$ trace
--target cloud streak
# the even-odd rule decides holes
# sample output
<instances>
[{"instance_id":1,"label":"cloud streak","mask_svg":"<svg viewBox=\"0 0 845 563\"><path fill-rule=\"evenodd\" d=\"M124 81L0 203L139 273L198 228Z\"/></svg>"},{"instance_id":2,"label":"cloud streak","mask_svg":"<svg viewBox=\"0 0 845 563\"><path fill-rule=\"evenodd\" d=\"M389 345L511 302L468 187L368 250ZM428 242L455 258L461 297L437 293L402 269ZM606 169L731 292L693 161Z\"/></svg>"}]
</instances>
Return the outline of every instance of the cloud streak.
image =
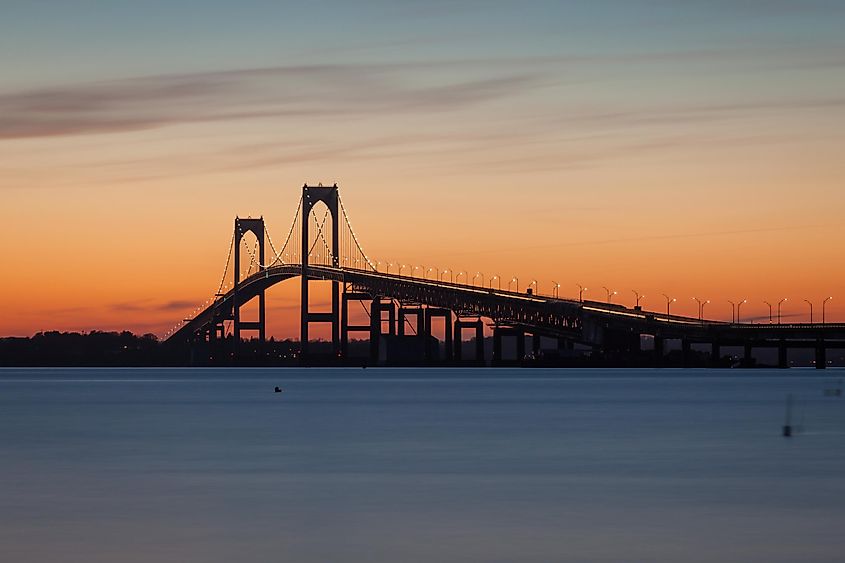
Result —
<instances>
[{"instance_id":1,"label":"cloud streak","mask_svg":"<svg viewBox=\"0 0 845 563\"><path fill-rule=\"evenodd\" d=\"M412 81L407 75L407 68L395 65L313 65L227 71L180 75L166 75L41 89L0 95L0 139L11 139L122 132L154 128L177 124L277 117L324 117L399 112L432 112L453 110L516 94L541 83L540 76L537 72L510 72L506 74L476 73L472 76L446 78L429 73Z\"/></svg>"}]
</instances>

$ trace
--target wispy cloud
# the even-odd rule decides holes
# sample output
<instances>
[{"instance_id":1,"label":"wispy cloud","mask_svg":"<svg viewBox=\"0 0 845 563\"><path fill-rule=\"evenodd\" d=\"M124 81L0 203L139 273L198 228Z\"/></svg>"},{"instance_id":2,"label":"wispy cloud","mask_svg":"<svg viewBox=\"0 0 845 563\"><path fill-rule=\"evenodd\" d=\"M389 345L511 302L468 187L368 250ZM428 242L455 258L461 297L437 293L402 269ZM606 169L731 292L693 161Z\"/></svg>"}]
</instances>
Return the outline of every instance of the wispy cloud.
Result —
<instances>
[{"instance_id":1,"label":"wispy cloud","mask_svg":"<svg viewBox=\"0 0 845 563\"><path fill-rule=\"evenodd\" d=\"M197 307L197 302L189 300L172 300L161 303L157 303L149 299L138 300L114 303L108 306L110 310L120 312L164 311L170 311L189 310Z\"/></svg>"},{"instance_id":2,"label":"wispy cloud","mask_svg":"<svg viewBox=\"0 0 845 563\"><path fill-rule=\"evenodd\" d=\"M0 95L0 139L7 139L132 131L174 124L288 116L313 117L399 112L447 111L514 94L537 85L542 77L536 72L511 72L504 74L477 73L473 76L447 79L436 76L411 82L405 74L406 67L394 65L313 65L254 69L179 75L166 75L41 89Z\"/></svg>"}]
</instances>

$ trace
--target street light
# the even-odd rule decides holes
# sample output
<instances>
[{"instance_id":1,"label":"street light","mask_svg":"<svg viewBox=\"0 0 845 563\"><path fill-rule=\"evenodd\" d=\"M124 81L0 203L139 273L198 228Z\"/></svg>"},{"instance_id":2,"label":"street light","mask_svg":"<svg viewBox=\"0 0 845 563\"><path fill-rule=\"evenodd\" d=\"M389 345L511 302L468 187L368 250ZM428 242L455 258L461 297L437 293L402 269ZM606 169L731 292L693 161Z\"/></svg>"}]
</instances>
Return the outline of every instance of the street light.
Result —
<instances>
[{"instance_id":1,"label":"street light","mask_svg":"<svg viewBox=\"0 0 845 563\"><path fill-rule=\"evenodd\" d=\"M450 282L454 281L451 269L447 268L443 270L441 274L439 274L440 281L443 281L442 277L445 277L446 272L450 272Z\"/></svg>"},{"instance_id":2,"label":"street light","mask_svg":"<svg viewBox=\"0 0 845 563\"><path fill-rule=\"evenodd\" d=\"M389 262L387 264L387 272L385 273L389 274L390 273L390 269L394 264L395 263Z\"/></svg>"},{"instance_id":3,"label":"street light","mask_svg":"<svg viewBox=\"0 0 845 563\"><path fill-rule=\"evenodd\" d=\"M401 277L402 273L402 270L408 266L405 264L400 264L399 270L399 274Z\"/></svg>"},{"instance_id":4,"label":"street light","mask_svg":"<svg viewBox=\"0 0 845 563\"><path fill-rule=\"evenodd\" d=\"M612 299L612 296L617 294L619 292L611 290L607 287L603 286L606 292L607 296L607 303L610 304Z\"/></svg>"},{"instance_id":5,"label":"street light","mask_svg":"<svg viewBox=\"0 0 845 563\"><path fill-rule=\"evenodd\" d=\"M771 325L773 323L772 306L773 308L772 304L767 301L764 300L763 302L769 307L769 321Z\"/></svg>"},{"instance_id":6,"label":"street light","mask_svg":"<svg viewBox=\"0 0 845 563\"><path fill-rule=\"evenodd\" d=\"M640 300L646 296L639 294L640 293L636 290L630 290L634 293L636 300L635 307L639 307L640 305Z\"/></svg>"},{"instance_id":7,"label":"street light","mask_svg":"<svg viewBox=\"0 0 845 563\"><path fill-rule=\"evenodd\" d=\"M575 284L579 287L579 301L583 303L583 292L587 291L589 289L579 284Z\"/></svg>"},{"instance_id":8,"label":"street light","mask_svg":"<svg viewBox=\"0 0 845 563\"><path fill-rule=\"evenodd\" d=\"M482 288L485 284L484 279L484 274L480 272L477 272L472 279L472 283L473 287L475 284L475 280L479 277L481 278L481 286Z\"/></svg>"},{"instance_id":9,"label":"street light","mask_svg":"<svg viewBox=\"0 0 845 563\"><path fill-rule=\"evenodd\" d=\"M419 269L425 274L425 269L424 265L422 266L414 266L412 270L412 277L414 277L414 274L418 268Z\"/></svg>"},{"instance_id":10,"label":"street light","mask_svg":"<svg viewBox=\"0 0 845 563\"><path fill-rule=\"evenodd\" d=\"M438 280L440 276L440 272L439 268L433 267L427 269L424 275L424 278L428 280L427 276L429 272L435 272Z\"/></svg>"},{"instance_id":11,"label":"street light","mask_svg":"<svg viewBox=\"0 0 845 563\"><path fill-rule=\"evenodd\" d=\"M782 303L788 300L788 298L782 298L777 304L777 324L781 324L781 307Z\"/></svg>"},{"instance_id":12,"label":"street light","mask_svg":"<svg viewBox=\"0 0 845 563\"><path fill-rule=\"evenodd\" d=\"M381 261L377 261L376 264L376 269L375 267L376 272L379 272L379 267L382 262Z\"/></svg>"},{"instance_id":13,"label":"street light","mask_svg":"<svg viewBox=\"0 0 845 563\"><path fill-rule=\"evenodd\" d=\"M553 295L555 298L559 298L559 292L560 284L552 279L553 287Z\"/></svg>"},{"instance_id":14,"label":"street light","mask_svg":"<svg viewBox=\"0 0 845 563\"><path fill-rule=\"evenodd\" d=\"M508 283L508 291L510 291L511 285L514 282L516 282L516 292L519 292L519 283L518 279L515 275Z\"/></svg>"},{"instance_id":15,"label":"street light","mask_svg":"<svg viewBox=\"0 0 845 563\"><path fill-rule=\"evenodd\" d=\"M667 303L666 304L666 309L667 321L670 314L670 304L676 301L676 298L670 298L666 293L661 294L665 297Z\"/></svg>"},{"instance_id":16,"label":"street light","mask_svg":"<svg viewBox=\"0 0 845 563\"><path fill-rule=\"evenodd\" d=\"M822 309L822 324L826 323L825 318L825 313L826 303L830 300L832 300L832 296L828 296L830 297L825 298L823 302Z\"/></svg>"},{"instance_id":17,"label":"street light","mask_svg":"<svg viewBox=\"0 0 845 563\"><path fill-rule=\"evenodd\" d=\"M501 287L501 281L500 276L496 275L493 275L489 280L489 288L492 289L492 284L494 280L497 280L497 287L500 291Z\"/></svg>"},{"instance_id":18,"label":"street light","mask_svg":"<svg viewBox=\"0 0 845 563\"><path fill-rule=\"evenodd\" d=\"M539 294L538 287L538 283L536 279L533 279L528 286L530 288L533 284L534 288L534 292L535 294Z\"/></svg>"},{"instance_id":19,"label":"street light","mask_svg":"<svg viewBox=\"0 0 845 563\"><path fill-rule=\"evenodd\" d=\"M740 322L740 317L741 305L747 302L747 299L743 299L742 301L736 303L730 300L727 302L731 303L734 313L732 320L735 324Z\"/></svg>"},{"instance_id":20,"label":"street light","mask_svg":"<svg viewBox=\"0 0 845 563\"><path fill-rule=\"evenodd\" d=\"M698 302L698 315L699 321L703 321L703 314L704 306L711 302L708 300L703 301L694 296L693 299Z\"/></svg>"},{"instance_id":21,"label":"street light","mask_svg":"<svg viewBox=\"0 0 845 563\"><path fill-rule=\"evenodd\" d=\"M807 299L804 299L805 302L808 303L810 311L810 324L813 324L813 306L812 302Z\"/></svg>"}]
</instances>

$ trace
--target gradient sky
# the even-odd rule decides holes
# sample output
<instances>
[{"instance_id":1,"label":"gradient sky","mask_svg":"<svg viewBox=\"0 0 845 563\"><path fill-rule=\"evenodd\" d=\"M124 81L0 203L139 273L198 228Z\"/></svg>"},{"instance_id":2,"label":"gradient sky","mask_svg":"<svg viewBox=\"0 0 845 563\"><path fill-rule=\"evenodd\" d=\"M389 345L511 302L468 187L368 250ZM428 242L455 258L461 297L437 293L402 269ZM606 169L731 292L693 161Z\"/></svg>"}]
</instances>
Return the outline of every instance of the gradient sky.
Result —
<instances>
[{"instance_id":1,"label":"gradient sky","mask_svg":"<svg viewBox=\"0 0 845 563\"><path fill-rule=\"evenodd\" d=\"M845 227L845 2L766 0L475 1L371 2L3 0L0 21L0 226L5 254L1 287L7 297L0 334L28 335L40 330L124 329L162 334L217 289L235 216L264 215L274 239L284 239L304 182L338 183L356 230L372 259L401 261L539 280L541 293L559 280L563 295L574 295L580 282L594 299L604 298L603 284L620 292L614 301L631 304L634 288L647 295L644 306L663 309L663 291L679 299L673 311L695 315L694 295L711 300L706 316L731 319L730 299L749 299L743 317L768 317L763 301L788 297L786 317L807 320L806 297L817 303L830 294L827 319L845 320ZM268 303L273 335L295 336L296 285L292 281L272 289Z\"/></svg>"}]
</instances>

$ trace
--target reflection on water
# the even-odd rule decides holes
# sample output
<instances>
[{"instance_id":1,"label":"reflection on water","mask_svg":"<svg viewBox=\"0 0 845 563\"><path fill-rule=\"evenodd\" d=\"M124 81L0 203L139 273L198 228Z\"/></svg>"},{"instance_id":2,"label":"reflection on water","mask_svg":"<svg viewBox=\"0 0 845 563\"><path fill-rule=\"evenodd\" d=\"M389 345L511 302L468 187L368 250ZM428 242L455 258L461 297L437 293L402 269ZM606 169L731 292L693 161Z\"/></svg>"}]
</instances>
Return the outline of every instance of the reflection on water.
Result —
<instances>
[{"instance_id":1,"label":"reflection on water","mask_svg":"<svg viewBox=\"0 0 845 563\"><path fill-rule=\"evenodd\" d=\"M642 561L834 561L845 549L840 523L845 522L845 398L824 395L833 374L794 370L783 372L556 370L337 370L9 369L0 371L0 560L19 562L219 562ZM802 430L790 439L781 437L786 394L794 393L793 421Z\"/></svg>"}]
</instances>

